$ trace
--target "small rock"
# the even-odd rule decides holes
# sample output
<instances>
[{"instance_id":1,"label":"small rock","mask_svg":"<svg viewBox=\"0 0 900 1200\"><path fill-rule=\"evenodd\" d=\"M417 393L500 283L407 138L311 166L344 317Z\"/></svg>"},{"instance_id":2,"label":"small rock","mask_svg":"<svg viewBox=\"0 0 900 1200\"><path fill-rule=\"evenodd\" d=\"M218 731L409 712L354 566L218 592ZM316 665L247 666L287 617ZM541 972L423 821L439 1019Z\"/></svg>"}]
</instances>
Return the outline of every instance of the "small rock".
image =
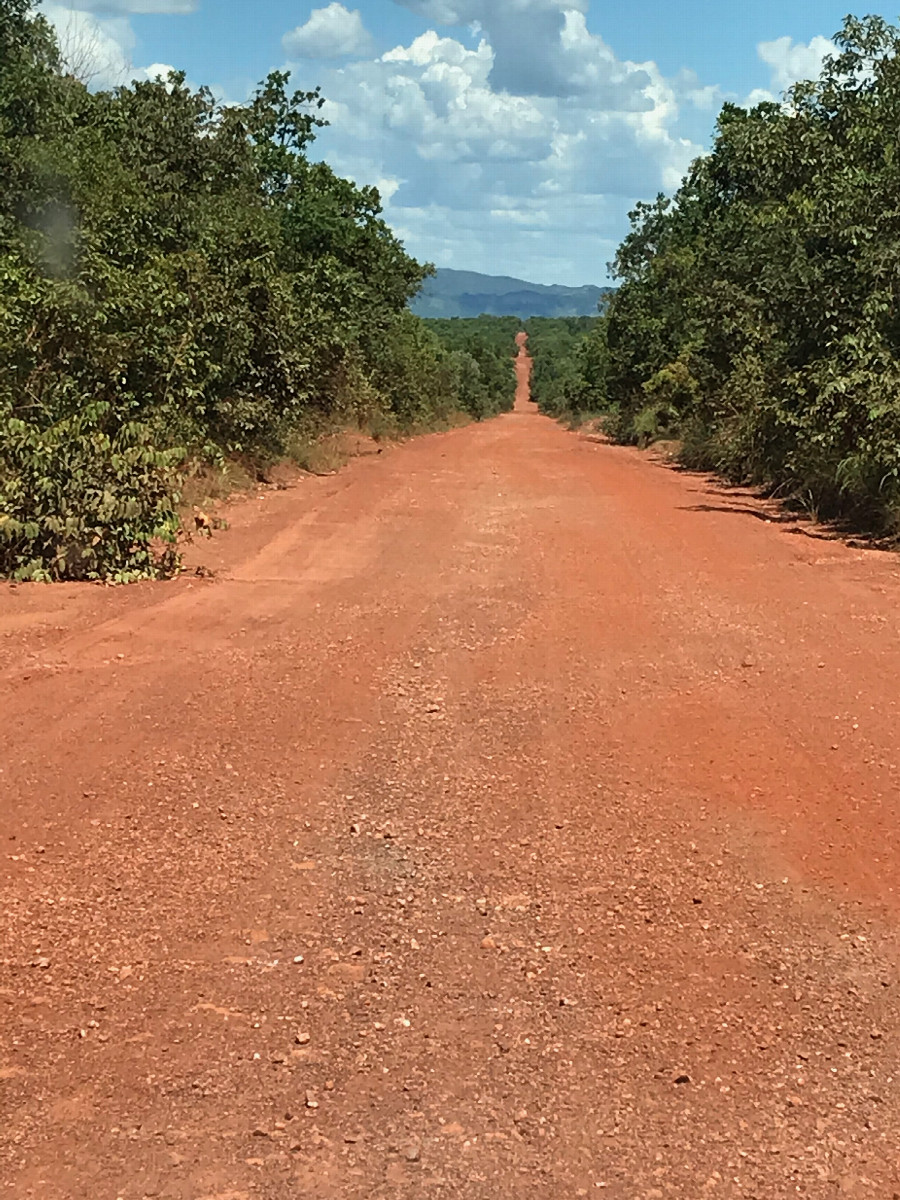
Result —
<instances>
[{"instance_id":1,"label":"small rock","mask_svg":"<svg viewBox=\"0 0 900 1200\"><path fill-rule=\"evenodd\" d=\"M294 964L302 964L304 961L304 955L296 955L293 959Z\"/></svg>"},{"instance_id":2,"label":"small rock","mask_svg":"<svg viewBox=\"0 0 900 1200\"><path fill-rule=\"evenodd\" d=\"M690 1084L691 1080L690 1076L686 1074L683 1074L676 1077L674 1082L678 1085Z\"/></svg>"},{"instance_id":3,"label":"small rock","mask_svg":"<svg viewBox=\"0 0 900 1200\"><path fill-rule=\"evenodd\" d=\"M496 947L496 941L490 936L485 936L481 943L481 947L486 950L495 949Z\"/></svg>"},{"instance_id":4,"label":"small rock","mask_svg":"<svg viewBox=\"0 0 900 1200\"><path fill-rule=\"evenodd\" d=\"M309 1090L306 1093L306 1107L309 1109L317 1109L319 1105L317 1094L315 1091Z\"/></svg>"},{"instance_id":5,"label":"small rock","mask_svg":"<svg viewBox=\"0 0 900 1200\"><path fill-rule=\"evenodd\" d=\"M403 1155L406 1160L411 1163L418 1162L421 1156L421 1148L418 1142L413 1141L406 1145L403 1151Z\"/></svg>"},{"instance_id":6,"label":"small rock","mask_svg":"<svg viewBox=\"0 0 900 1200\"><path fill-rule=\"evenodd\" d=\"M312 1035L305 1031L299 1031L295 1037L296 1044L301 1046L309 1044Z\"/></svg>"}]
</instances>

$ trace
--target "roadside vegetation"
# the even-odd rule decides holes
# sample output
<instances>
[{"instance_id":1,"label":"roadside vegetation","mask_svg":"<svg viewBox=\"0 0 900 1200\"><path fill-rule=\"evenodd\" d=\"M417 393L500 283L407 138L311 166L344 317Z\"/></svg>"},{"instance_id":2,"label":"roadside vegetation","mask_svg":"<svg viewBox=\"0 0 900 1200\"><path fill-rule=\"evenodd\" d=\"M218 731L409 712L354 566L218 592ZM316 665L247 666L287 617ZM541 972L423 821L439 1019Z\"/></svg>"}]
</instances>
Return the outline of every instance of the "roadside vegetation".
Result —
<instances>
[{"instance_id":1,"label":"roadside vegetation","mask_svg":"<svg viewBox=\"0 0 900 1200\"><path fill-rule=\"evenodd\" d=\"M479 420L512 409L515 399L516 379L514 365L515 337L523 326L517 317L483 315L476 318L425 319L425 324L452 355L454 374L453 384L461 407Z\"/></svg>"},{"instance_id":2,"label":"roadside vegetation","mask_svg":"<svg viewBox=\"0 0 900 1200\"><path fill-rule=\"evenodd\" d=\"M538 318L528 319L524 324L528 337L528 350L533 360L531 383L531 397L547 415L578 423L589 412L590 400L585 393L585 382L592 370L586 358L592 344L589 335L598 322L596 317ZM597 397L596 402L602 407L605 397Z\"/></svg>"},{"instance_id":3,"label":"roadside vegetation","mask_svg":"<svg viewBox=\"0 0 900 1200\"><path fill-rule=\"evenodd\" d=\"M438 426L466 413L481 418L512 402L513 384L504 393L498 356L481 352L479 339L460 347L412 315L406 305L431 270L412 259L382 219L378 191L354 185L306 155L322 119L319 91L294 91L286 74L270 74L246 106L221 107L208 90L188 88L183 75L94 93L70 73L48 23L24 0L0 0L0 574L20 579L130 579L168 574L177 569L180 495L186 475L235 463L252 475L286 454L302 462L321 433L348 426L382 435Z\"/></svg>"},{"instance_id":4,"label":"roadside vegetation","mask_svg":"<svg viewBox=\"0 0 900 1200\"><path fill-rule=\"evenodd\" d=\"M846 19L835 56L826 62L819 79L794 86L781 103L764 103L748 112L727 103L719 116L713 153L696 161L675 197L638 205L613 267L620 286L585 341L556 368L566 385L543 400L548 412L564 409L574 415L603 410L609 434L626 443L678 438L684 463L792 497L823 518L840 516L884 533L900 533L900 161L896 135L900 102L900 31L880 18Z\"/></svg>"}]
</instances>

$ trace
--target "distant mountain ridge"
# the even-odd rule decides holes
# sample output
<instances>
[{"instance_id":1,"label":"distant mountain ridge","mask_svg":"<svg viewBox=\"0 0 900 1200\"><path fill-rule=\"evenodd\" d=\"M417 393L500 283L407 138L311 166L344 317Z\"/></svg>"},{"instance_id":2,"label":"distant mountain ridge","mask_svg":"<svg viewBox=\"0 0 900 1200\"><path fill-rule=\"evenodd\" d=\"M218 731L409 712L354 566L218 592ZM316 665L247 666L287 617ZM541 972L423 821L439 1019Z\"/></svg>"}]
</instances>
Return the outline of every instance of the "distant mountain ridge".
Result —
<instances>
[{"instance_id":1,"label":"distant mountain ridge","mask_svg":"<svg viewBox=\"0 0 900 1200\"><path fill-rule=\"evenodd\" d=\"M614 289L589 285L578 287L536 284L512 277L485 275L477 272L440 268L435 276L425 281L421 291L410 304L412 311L420 317L476 317L482 314L526 318L535 317L589 316L596 315L599 301Z\"/></svg>"}]
</instances>

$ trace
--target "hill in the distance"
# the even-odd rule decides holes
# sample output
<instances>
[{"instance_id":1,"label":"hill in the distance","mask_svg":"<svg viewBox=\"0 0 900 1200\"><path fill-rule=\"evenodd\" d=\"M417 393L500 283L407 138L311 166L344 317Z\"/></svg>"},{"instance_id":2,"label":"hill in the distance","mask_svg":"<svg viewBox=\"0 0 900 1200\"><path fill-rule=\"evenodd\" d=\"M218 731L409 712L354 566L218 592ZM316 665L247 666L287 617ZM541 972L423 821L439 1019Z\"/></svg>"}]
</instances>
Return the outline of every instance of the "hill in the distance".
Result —
<instances>
[{"instance_id":1,"label":"hill in the distance","mask_svg":"<svg viewBox=\"0 0 900 1200\"><path fill-rule=\"evenodd\" d=\"M597 314L598 302L613 289L588 285L580 287L535 284L511 277L491 276L469 271L441 268L433 278L426 280L419 295L411 302L412 311L418 316L438 318L459 317L476 317L482 314L526 318L537 317L589 316Z\"/></svg>"}]
</instances>

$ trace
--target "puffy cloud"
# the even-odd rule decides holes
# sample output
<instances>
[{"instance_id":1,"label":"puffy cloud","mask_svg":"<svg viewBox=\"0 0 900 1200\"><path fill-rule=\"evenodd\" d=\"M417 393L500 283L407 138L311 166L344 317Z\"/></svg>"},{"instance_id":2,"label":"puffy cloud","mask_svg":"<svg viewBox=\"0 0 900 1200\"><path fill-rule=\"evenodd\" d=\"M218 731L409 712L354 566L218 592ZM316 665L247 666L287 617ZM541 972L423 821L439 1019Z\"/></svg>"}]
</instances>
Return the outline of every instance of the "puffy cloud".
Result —
<instances>
[{"instance_id":1,"label":"puffy cloud","mask_svg":"<svg viewBox=\"0 0 900 1200\"><path fill-rule=\"evenodd\" d=\"M361 56L371 53L374 47L371 36L365 28L359 10L349 11L341 3L333 2L324 8L314 10L306 23L285 35L283 39L284 50L293 58L334 59L349 56Z\"/></svg>"},{"instance_id":2,"label":"puffy cloud","mask_svg":"<svg viewBox=\"0 0 900 1200\"><path fill-rule=\"evenodd\" d=\"M48 3L43 6L42 12L55 28L61 51L68 70L88 85L107 89L120 84L127 78L131 53L135 44L135 37L128 21L122 18L101 19L89 13L56 3Z\"/></svg>"},{"instance_id":3,"label":"puffy cloud","mask_svg":"<svg viewBox=\"0 0 900 1200\"><path fill-rule=\"evenodd\" d=\"M690 104L695 109L701 112L708 113L718 111L726 97L722 88L718 85L702 85L695 72L688 69L684 69L670 82L679 100Z\"/></svg>"},{"instance_id":4,"label":"puffy cloud","mask_svg":"<svg viewBox=\"0 0 900 1200\"><path fill-rule=\"evenodd\" d=\"M747 97L746 104L750 106L766 101L774 101L794 84L802 80L818 78L825 58L836 53L837 49L833 42L822 36L814 36L809 43L795 42L787 35L771 41L759 43L757 47L757 55L771 69L771 83L768 89L756 89Z\"/></svg>"},{"instance_id":5,"label":"puffy cloud","mask_svg":"<svg viewBox=\"0 0 900 1200\"><path fill-rule=\"evenodd\" d=\"M160 79L167 80L170 73L172 73L175 69L171 64L155 63L145 68L133 69L130 73L133 80L142 81L140 80L153 81Z\"/></svg>"},{"instance_id":6,"label":"puffy cloud","mask_svg":"<svg viewBox=\"0 0 900 1200\"><path fill-rule=\"evenodd\" d=\"M505 4L490 0L399 0L404 6L441 24L474 27L483 32L494 53L491 87L518 95L533 95L559 98L589 96L599 105L608 102L622 109L645 107L643 92L650 79L640 65L621 62L599 36L589 33L586 22L587 0L506 0Z\"/></svg>"},{"instance_id":7,"label":"puffy cloud","mask_svg":"<svg viewBox=\"0 0 900 1200\"><path fill-rule=\"evenodd\" d=\"M688 73L668 81L654 64L623 61L585 22L586 3L561 0L397 0L439 24L468 26L459 38L432 30L375 58L350 62L316 74L327 100L323 113L333 124L319 135L318 149L337 170L364 183L390 183L385 197L391 222L417 256L453 265L559 281L601 280L626 227L625 214L635 200L675 186L701 148L681 132L683 108L693 114L712 107L717 95Z\"/></svg>"},{"instance_id":8,"label":"puffy cloud","mask_svg":"<svg viewBox=\"0 0 900 1200\"><path fill-rule=\"evenodd\" d=\"M68 70L90 87L105 89L124 84L133 79L148 80L161 76L165 79L172 68L166 64L154 64L145 68L133 68L131 56L137 40L128 20L122 17L104 17L52 1L43 5L42 12L55 28L63 58Z\"/></svg>"}]
</instances>

